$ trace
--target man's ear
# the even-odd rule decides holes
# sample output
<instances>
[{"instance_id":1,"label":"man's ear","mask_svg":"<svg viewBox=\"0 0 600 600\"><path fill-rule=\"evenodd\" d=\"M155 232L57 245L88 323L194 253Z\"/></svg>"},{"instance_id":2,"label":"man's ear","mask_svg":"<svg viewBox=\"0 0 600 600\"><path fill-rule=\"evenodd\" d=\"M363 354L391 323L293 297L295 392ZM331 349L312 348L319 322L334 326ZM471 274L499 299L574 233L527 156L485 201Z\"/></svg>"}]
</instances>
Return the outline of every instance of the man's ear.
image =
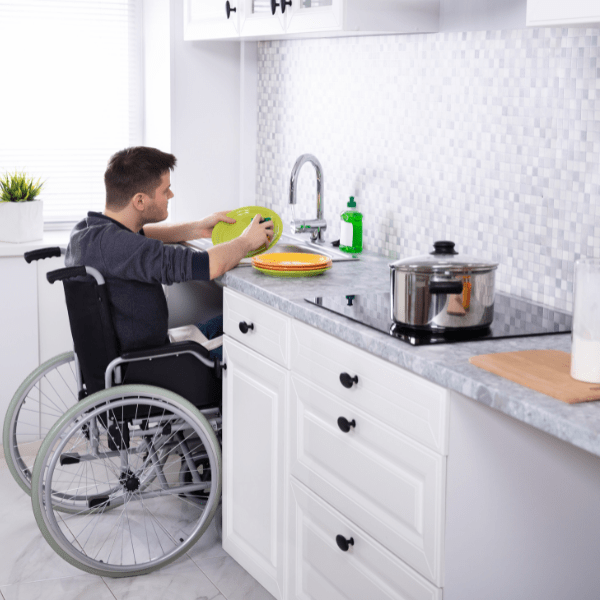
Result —
<instances>
[{"instance_id":1,"label":"man's ear","mask_svg":"<svg viewBox=\"0 0 600 600\"><path fill-rule=\"evenodd\" d=\"M146 195L142 193L136 193L132 199L131 203L134 208L140 212L143 212L146 207Z\"/></svg>"}]
</instances>

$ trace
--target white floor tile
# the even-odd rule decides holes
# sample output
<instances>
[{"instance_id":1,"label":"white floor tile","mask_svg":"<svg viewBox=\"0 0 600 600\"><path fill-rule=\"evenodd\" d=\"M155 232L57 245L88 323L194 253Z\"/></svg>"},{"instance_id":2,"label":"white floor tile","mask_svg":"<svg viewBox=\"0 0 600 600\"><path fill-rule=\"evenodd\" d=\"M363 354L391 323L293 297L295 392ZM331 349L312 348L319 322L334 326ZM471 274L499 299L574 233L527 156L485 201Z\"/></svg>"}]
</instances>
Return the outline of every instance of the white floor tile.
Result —
<instances>
[{"instance_id":1,"label":"white floor tile","mask_svg":"<svg viewBox=\"0 0 600 600\"><path fill-rule=\"evenodd\" d=\"M115 600L113 595L100 577L89 575L83 575L74 577L42 581L14 584L0 588L4 600L38 600L42 598L46 600L74 600L84 598L89 598L95 600Z\"/></svg>"},{"instance_id":2,"label":"white floor tile","mask_svg":"<svg viewBox=\"0 0 600 600\"><path fill-rule=\"evenodd\" d=\"M0 540L10 540L10 544L0 544L0 586L18 583L24 583L82 575L82 572L64 561L47 543L39 530L34 517L30 498L17 484L6 467L0 469Z\"/></svg>"},{"instance_id":3,"label":"white floor tile","mask_svg":"<svg viewBox=\"0 0 600 600\"><path fill-rule=\"evenodd\" d=\"M197 561L198 565L214 584L228 600L274 600L273 596L252 577L235 561L229 555L222 557L213 558Z\"/></svg>"},{"instance_id":4,"label":"white floor tile","mask_svg":"<svg viewBox=\"0 0 600 600\"><path fill-rule=\"evenodd\" d=\"M199 568L188 557L183 557L174 563L158 571L139 577L115 579L103 578L106 584L117 600L226 600L219 591Z\"/></svg>"}]
</instances>

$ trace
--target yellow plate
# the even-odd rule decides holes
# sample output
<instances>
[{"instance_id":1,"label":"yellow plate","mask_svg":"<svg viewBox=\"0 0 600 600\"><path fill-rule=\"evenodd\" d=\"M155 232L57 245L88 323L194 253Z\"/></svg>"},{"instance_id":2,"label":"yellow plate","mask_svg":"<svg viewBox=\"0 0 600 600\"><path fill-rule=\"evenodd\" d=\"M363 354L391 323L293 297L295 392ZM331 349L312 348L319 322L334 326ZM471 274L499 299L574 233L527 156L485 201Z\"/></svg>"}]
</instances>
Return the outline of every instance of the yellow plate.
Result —
<instances>
[{"instance_id":1,"label":"yellow plate","mask_svg":"<svg viewBox=\"0 0 600 600\"><path fill-rule=\"evenodd\" d=\"M257 214L261 215L263 219L270 218L273 222L273 238L268 247L264 246L254 251L248 253L245 257L250 257L255 256L264 252L275 245L281 237L283 230L283 224L281 219L278 214L268 208L257 206L248 206L228 212L226 216L236 219L236 223L232 224L220 222L213 228L212 237L212 241L214 245L230 241L239 237Z\"/></svg>"},{"instance_id":2,"label":"yellow plate","mask_svg":"<svg viewBox=\"0 0 600 600\"><path fill-rule=\"evenodd\" d=\"M307 277L320 275L331 268L331 267L320 268L312 270L289 271L285 271L266 269L253 265L254 268L260 272L269 275L277 277L285 277L289 278L294 277Z\"/></svg>"},{"instance_id":3,"label":"yellow plate","mask_svg":"<svg viewBox=\"0 0 600 600\"><path fill-rule=\"evenodd\" d=\"M330 265L330 258L318 254L304 253L273 253L259 257L255 257L252 261L254 265L262 268L277 267L304 268L312 266L315 268L322 268Z\"/></svg>"}]
</instances>

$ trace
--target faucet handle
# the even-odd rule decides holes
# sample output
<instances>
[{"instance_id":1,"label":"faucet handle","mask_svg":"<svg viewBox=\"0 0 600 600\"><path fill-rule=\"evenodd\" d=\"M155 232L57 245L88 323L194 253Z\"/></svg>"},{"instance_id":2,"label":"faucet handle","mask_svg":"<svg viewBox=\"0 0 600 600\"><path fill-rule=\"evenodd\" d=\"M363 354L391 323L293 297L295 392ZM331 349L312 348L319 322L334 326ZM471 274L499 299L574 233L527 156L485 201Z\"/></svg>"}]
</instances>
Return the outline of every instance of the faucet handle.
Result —
<instances>
[{"instance_id":1,"label":"faucet handle","mask_svg":"<svg viewBox=\"0 0 600 600\"><path fill-rule=\"evenodd\" d=\"M323 219L298 219L290 221L291 230L293 234L304 233L311 233L314 237L320 231L326 230L327 226L327 222Z\"/></svg>"}]
</instances>

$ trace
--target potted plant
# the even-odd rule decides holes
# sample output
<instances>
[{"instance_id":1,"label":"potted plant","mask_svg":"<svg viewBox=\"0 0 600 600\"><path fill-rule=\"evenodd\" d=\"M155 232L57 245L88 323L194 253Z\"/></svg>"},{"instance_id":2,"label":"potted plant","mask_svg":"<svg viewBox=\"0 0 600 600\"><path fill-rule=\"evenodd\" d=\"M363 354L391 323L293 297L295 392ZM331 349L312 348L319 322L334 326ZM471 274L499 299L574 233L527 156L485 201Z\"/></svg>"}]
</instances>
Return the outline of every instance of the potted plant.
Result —
<instances>
[{"instance_id":1,"label":"potted plant","mask_svg":"<svg viewBox=\"0 0 600 600\"><path fill-rule=\"evenodd\" d=\"M38 199L43 183L39 180L35 180L23 172L16 171L12 173L6 173L0 177L0 242L27 242L43 238L43 201Z\"/></svg>"}]
</instances>

